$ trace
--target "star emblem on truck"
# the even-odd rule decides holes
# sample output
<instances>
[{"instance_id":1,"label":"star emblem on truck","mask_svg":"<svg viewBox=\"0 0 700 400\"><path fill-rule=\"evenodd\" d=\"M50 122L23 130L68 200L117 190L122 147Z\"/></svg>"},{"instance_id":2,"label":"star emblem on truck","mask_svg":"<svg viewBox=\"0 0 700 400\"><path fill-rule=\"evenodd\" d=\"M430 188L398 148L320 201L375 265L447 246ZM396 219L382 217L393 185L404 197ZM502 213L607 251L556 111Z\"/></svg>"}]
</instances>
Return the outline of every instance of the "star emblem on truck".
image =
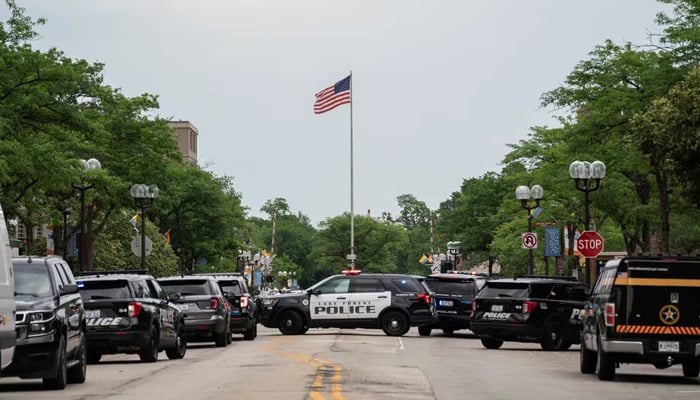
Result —
<instances>
[{"instance_id":1,"label":"star emblem on truck","mask_svg":"<svg viewBox=\"0 0 700 400\"><path fill-rule=\"evenodd\" d=\"M674 325L679 321L680 315L678 308L673 305L665 305L660 309L659 315L661 322L667 325Z\"/></svg>"}]
</instances>

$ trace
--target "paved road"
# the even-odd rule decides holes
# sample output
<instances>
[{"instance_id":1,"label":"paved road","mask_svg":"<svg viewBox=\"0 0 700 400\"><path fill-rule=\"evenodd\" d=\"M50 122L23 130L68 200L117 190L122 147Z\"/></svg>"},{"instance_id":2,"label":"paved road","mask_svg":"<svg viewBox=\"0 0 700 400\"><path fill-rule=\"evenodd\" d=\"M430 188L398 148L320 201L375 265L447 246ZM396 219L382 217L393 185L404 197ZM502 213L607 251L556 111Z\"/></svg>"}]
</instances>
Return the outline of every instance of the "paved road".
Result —
<instances>
[{"instance_id":1,"label":"paved road","mask_svg":"<svg viewBox=\"0 0 700 400\"><path fill-rule=\"evenodd\" d=\"M71 385L62 392L43 391L39 381L4 378L0 381L0 400L63 399L89 400L98 399L120 400L133 399L250 399L261 400L274 399L349 400L378 399L447 399L568 399L655 399L700 399L700 379L685 379L677 366L663 371L647 366L623 366L616 382L599 382L595 376L584 376L578 372L578 351L542 352L536 344L506 343L501 350L484 350L478 340L469 335L420 337L415 329L402 338L386 337L381 331L363 330L312 330L304 336L282 336L275 330L262 328L256 341L238 340L223 350L206 344L191 345L184 360L170 361L161 353L162 360L153 364L139 363L137 357L125 355L105 356L100 364L88 367L88 381L81 385Z\"/></svg>"}]
</instances>

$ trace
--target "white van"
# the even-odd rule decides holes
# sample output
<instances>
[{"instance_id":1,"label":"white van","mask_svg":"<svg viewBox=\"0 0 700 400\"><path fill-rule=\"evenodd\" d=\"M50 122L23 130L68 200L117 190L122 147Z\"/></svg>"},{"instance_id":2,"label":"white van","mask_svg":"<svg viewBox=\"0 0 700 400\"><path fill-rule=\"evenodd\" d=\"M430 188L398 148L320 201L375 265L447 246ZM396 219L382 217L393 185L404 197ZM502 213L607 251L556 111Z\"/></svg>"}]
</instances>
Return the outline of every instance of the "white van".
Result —
<instances>
[{"instance_id":1,"label":"white van","mask_svg":"<svg viewBox=\"0 0 700 400\"><path fill-rule=\"evenodd\" d=\"M13 359L16 340L15 325L15 311L16 313L14 294L14 279L12 265L12 251L8 235L7 224L4 213L0 206L0 371L9 365Z\"/></svg>"}]
</instances>

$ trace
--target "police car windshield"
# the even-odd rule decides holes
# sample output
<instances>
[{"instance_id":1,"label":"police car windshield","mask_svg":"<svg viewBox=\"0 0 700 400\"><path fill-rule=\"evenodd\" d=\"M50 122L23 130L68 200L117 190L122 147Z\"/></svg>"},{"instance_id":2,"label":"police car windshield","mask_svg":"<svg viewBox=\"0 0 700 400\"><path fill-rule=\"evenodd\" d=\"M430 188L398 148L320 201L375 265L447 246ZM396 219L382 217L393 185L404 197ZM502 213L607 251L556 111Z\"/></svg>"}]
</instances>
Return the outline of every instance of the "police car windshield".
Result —
<instances>
[{"instance_id":1,"label":"police car windshield","mask_svg":"<svg viewBox=\"0 0 700 400\"><path fill-rule=\"evenodd\" d=\"M53 293L51 282L48 270L46 266L42 264L25 264L18 268L16 264L14 269L15 275L15 292L17 296L42 297L47 297L52 295Z\"/></svg>"},{"instance_id":2,"label":"police car windshield","mask_svg":"<svg viewBox=\"0 0 700 400\"><path fill-rule=\"evenodd\" d=\"M85 299L120 299L132 297L126 280L115 280L111 281L82 281L76 282L81 296Z\"/></svg>"}]
</instances>

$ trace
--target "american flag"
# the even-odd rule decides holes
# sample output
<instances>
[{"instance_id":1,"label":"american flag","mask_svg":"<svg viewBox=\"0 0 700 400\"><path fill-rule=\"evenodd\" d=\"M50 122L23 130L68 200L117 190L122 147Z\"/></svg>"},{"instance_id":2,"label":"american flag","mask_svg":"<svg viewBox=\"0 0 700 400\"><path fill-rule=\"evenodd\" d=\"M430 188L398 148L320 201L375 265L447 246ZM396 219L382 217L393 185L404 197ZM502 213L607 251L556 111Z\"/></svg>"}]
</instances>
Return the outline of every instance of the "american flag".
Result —
<instances>
[{"instance_id":1,"label":"american flag","mask_svg":"<svg viewBox=\"0 0 700 400\"><path fill-rule=\"evenodd\" d=\"M314 104L314 114L320 114L329 111L341 105L350 103L351 101L350 89L351 79L351 74L349 76L330 86L322 90L316 94L316 101Z\"/></svg>"}]
</instances>

